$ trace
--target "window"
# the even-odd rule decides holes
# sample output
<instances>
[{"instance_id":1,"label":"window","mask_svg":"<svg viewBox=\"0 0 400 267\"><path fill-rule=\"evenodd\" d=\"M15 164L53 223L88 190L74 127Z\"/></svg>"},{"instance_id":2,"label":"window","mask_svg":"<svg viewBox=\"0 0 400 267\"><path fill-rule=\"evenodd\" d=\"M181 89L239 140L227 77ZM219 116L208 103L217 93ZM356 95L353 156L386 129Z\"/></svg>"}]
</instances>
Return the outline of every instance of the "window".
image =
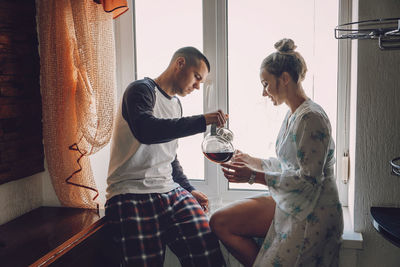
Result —
<instances>
[{"instance_id":1,"label":"window","mask_svg":"<svg viewBox=\"0 0 400 267\"><path fill-rule=\"evenodd\" d=\"M333 30L338 23L339 0L326 2L314 0L301 1L289 0L279 2L262 0L242 1L217 1L213 0L193 1L176 0L172 1L154 1L136 0L134 8L130 9L131 17L123 16L116 20L117 52L120 80L119 91L123 91L129 81L146 77L155 78L166 68L172 54L179 47L190 45L204 51L211 64L211 72L201 90L181 99L185 116L223 109L230 114L229 127L235 134L234 143L235 147L255 156L265 158L275 155L274 145L279 128L287 109L285 105L274 107L268 99L261 97L262 89L259 79L259 68L262 60L273 51L273 44L280 39L286 37L293 39L308 65L308 72L303 85L306 93L324 108L327 112L333 128L333 136L336 136L338 41L334 39ZM219 166L205 159L200 149L203 134L179 140L178 156L183 168L195 187L207 193L210 199L227 201L261 193L266 187L242 184L228 185L222 174ZM132 40L121 41L130 31L135 33ZM132 64L136 67L136 77L131 73L126 74ZM126 57L134 48L136 43L136 58L132 55ZM130 24L131 29L123 28ZM276 12L282 9L286 12Z\"/></svg>"},{"instance_id":2,"label":"window","mask_svg":"<svg viewBox=\"0 0 400 267\"><path fill-rule=\"evenodd\" d=\"M275 143L281 124L288 109L286 105L276 107L267 99L261 96L262 92L262 87L259 81L259 68L263 59L275 50L272 44L283 38L290 38L294 40L298 48L296 49L305 59L308 69L305 79L302 84L306 94L322 106L327 113L331 121L334 137L336 128L336 102L331 99L336 99L337 59L337 41L332 34L338 20L338 1L330 1L323 4L319 1L310 0L306 1L288 0L278 2L274 1L252 0L246 5L239 1L229 1L227 7L228 19L228 82L229 86L228 93L229 102L230 126L236 137L235 142L236 146L257 157L264 158L275 156ZM230 184L228 188L239 189L263 188L244 184ZM286 12L273 12L280 9ZM299 14L301 14L301 23L299 23Z\"/></svg>"},{"instance_id":3,"label":"window","mask_svg":"<svg viewBox=\"0 0 400 267\"><path fill-rule=\"evenodd\" d=\"M203 38L202 34L203 30L202 19L202 0L193 1L177 0L166 1L162 0L154 0L150 1L142 0L135 0L136 21L135 25L136 33L136 57L137 79L142 79L145 77L155 78L161 74L167 66L173 54L178 48L186 46L193 46L203 51ZM202 134L179 139L178 159L183 167L187 176L195 180L204 180L203 155L200 146L203 138ZM184 117L203 113L203 96L201 87L201 91L195 90L188 97L180 98L183 108ZM173 10L175 13L170 13L166 16L165 10Z\"/></svg>"}]
</instances>

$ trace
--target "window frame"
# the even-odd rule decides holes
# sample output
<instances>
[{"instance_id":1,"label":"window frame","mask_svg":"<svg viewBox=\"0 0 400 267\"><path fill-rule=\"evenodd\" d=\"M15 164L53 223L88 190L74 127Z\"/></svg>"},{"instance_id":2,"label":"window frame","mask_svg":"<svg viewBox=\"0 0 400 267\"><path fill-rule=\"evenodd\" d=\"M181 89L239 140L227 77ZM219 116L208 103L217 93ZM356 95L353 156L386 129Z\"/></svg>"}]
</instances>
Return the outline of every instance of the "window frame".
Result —
<instances>
[{"instance_id":1,"label":"window frame","mask_svg":"<svg viewBox=\"0 0 400 267\"><path fill-rule=\"evenodd\" d=\"M349 190L348 181L350 177L349 171L344 171L344 156L346 155L350 158L349 148L350 138L350 116L351 82L351 58L352 44L350 39L342 39L338 41L338 69L337 92L337 114L336 137L336 164L335 169L337 180L337 185L339 193L339 198L343 206L349 206ZM339 0L339 14L338 22L339 24L348 23L352 18L352 0Z\"/></svg>"},{"instance_id":2,"label":"window frame","mask_svg":"<svg viewBox=\"0 0 400 267\"><path fill-rule=\"evenodd\" d=\"M203 96L203 107L204 113L211 112L220 109L227 113L229 109L228 104L228 64L227 60L228 56L227 41L227 1L203 0L203 51L212 66L211 71L207 78L204 85ZM218 203L225 202L229 202L246 197L258 195L266 191L254 190L241 190L228 188L228 182L223 175L219 165L213 163L208 160L204 159L205 176L203 181L195 180L191 182L194 187L206 193L211 200ZM209 126L205 134L209 132L210 128ZM218 91L213 89L218 87Z\"/></svg>"},{"instance_id":3,"label":"window frame","mask_svg":"<svg viewBox=\"0 0 400 267\"><path fill-rule=\"evenodd\" d=\"M229 111L228 102L228 75L227 22L227 1L203 0L203 51L212 66L210 74L204 84L203 97L203 107L204 113L221 109L225 112ZM349 150L350 91L351 44L350 40L338 40L338 60L337 123L336 156L337 162L336 166L337 182L341 201L344 207L348 205L348 185L342 182L342 155ZM117 94L119 99L129 83L137 79L136 66L135 5L134 0L127 0L130 8L125 14L114 21L117 69ZM230 202L241 198L255 196L269 191L228 189L228 183L218 165L204 159L204 180L191 180L191 184L197 189L207 194L212 203ZM351 20L351 10L352 0L339 0L339 23L344 23ZM208 134L210 126L204 134Z\"/></svg>"}]
</instances>

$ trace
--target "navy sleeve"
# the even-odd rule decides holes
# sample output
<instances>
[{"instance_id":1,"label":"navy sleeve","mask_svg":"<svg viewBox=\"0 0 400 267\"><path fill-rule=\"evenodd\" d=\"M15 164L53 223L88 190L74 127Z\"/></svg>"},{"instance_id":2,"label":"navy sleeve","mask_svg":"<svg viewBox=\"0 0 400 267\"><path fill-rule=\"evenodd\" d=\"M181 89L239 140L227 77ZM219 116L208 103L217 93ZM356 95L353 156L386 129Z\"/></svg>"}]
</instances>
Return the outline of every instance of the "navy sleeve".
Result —
<instances>
[{"instance_id":1,"label":"navy sleeve","mask_svg":"<svg viewBox=\"0 0 400 267\"><path fill-rule=\"evenodd\" d=\"M127 121L134 136L143 144L154 144L168 142L174 139L184 137L203 132L206 130L206 124L204 115L200 115L170 119L155 118L153 114L153 109L155 104L156 98L154 90L157 90L144 83L139 83L135 82L129 85L123 96L122 111L123 118Z\"/></svg>"},{"instance_id":2,"label":"navy sleeve","mask_svg":"<svg viewBox=\"0 0 400 267\"><path fill-rule=\"evenodd\" d=\"M190 184L190 183L187 177L183 172L183 170L178 160L177 156L176 156L174 161L171 163L173 171L172 170L172 175L174 182L178 183L179 185L185 189L190 192L196 189Z\"/></svg>"}]
</instances>

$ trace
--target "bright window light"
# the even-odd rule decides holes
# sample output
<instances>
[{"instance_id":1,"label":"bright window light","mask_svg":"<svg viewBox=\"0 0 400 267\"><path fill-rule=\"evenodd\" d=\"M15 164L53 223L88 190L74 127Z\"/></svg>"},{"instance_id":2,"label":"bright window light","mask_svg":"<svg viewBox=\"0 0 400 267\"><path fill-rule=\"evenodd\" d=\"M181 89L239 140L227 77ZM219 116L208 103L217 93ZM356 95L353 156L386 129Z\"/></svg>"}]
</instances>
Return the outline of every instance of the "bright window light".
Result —
<instances>
[{"instance_id":1,"label":"bright window light","mask_svg":"<svg viewBox=\"0 0 400 267\"><path fill-rule=\"evenodd\" d=\"M290 38L294 40L298 51L304 57L308 67L308 71L303 86L307 95L324 108L328 115L333 129L333 136L336 137L336 111L337 48L338 44L333 35L333 30L337 24L338 18L338 1L317 1L313 0L301 1L295 0L275 1L253 0L248 2L234 1L228 1L228 63L229 105L229 127L235 134L234 144L236 148L253 156L262 158L275 157L275 143L281 124L288 109L286 105L274 106L268 98L262 97L262 88L259 77L260 66L263 59L275 50L273 46L275 42L283 38ZM236 184L230 183L229 189L266 189L266 187L243 184Z\"/></svg>"},{"instance_id":2,"label":"bright window light","mask_svg":"<svg viewBox=\"0 0 400 267\"><path fill-rule=\"evenodd\" d=\"M161 74L167 67L174 52L179 48L186 46L193 46L202 51L203 43L202 1L171 0L167 1L163 0L154 0L150 1L142 0L135 0L136 23L137 69L137 78L141 79L145 77L155 78ZM204 157L201 150L202 134L179 139L178 158L188 178L204 180ZM196 90L186 97L180 98L183 108L183 116L203 114L203 94L202 89Z\"/></svg>"}]
</instances>

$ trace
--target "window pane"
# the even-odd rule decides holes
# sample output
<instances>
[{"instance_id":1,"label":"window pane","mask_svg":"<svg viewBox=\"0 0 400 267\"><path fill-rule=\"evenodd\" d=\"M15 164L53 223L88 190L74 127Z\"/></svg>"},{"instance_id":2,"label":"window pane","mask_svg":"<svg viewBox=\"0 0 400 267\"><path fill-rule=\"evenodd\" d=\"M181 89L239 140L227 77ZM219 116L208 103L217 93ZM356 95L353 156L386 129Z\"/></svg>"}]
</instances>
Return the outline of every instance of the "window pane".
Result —
<instances>
[{"instance_id":1,"label":"window pane","mask_svg":"<svg viewBox=\"0 0 400 267\"><path fill-rule=\"evenodd\" d=\"M163 0L154 0L150 1L142 0L135 0L136 20L137 78L141 79L145 77L155 78L161 74L167 67L174 52L179 48L186 46L193 46L202 51L203 38L202 37L203 30L202 23L202 1L171 0L167 1ZM178 158L188 178L195 179L204 179L204 164L203 155L200 148L203 137L202 133L194 136L185 138L179 140ZM185 98L180 98L183 108L183 115L185 116L203 113L203 95L201 88L200 92L196 90Z\"/></svg>"},{"instance_id":2,"label":"window pane","mask_svg":"<svg viewBox=\"0 0 400 267\"><path fill-rule=\"evenodd\" d=\"M228 48L229 58L228 62L229 92L229 104L230 128L235 134L235 147L253 156L262 158L275 157L275 143L281 124L288 109L284 104L278 107L274 106L268 98L262 97L262 88L259 78L259 71L262 60L275 50L273 46L275 42L283 38L290 38L294 40L298 51L305 59L308 69L303 85L306 94L322 106L326 111L331 121L334 137L336 122L336 88L337 66L337 41L333 36L333 30L337 23L338 11L338 1L323 1L323 5L314 0L299 1L295 0L277 1L253 0L247 1L245 6L242 1L228 1ZM256 188L246 184L230 184L229 189L245 189Z\"/></svg>"}]
</instances>

